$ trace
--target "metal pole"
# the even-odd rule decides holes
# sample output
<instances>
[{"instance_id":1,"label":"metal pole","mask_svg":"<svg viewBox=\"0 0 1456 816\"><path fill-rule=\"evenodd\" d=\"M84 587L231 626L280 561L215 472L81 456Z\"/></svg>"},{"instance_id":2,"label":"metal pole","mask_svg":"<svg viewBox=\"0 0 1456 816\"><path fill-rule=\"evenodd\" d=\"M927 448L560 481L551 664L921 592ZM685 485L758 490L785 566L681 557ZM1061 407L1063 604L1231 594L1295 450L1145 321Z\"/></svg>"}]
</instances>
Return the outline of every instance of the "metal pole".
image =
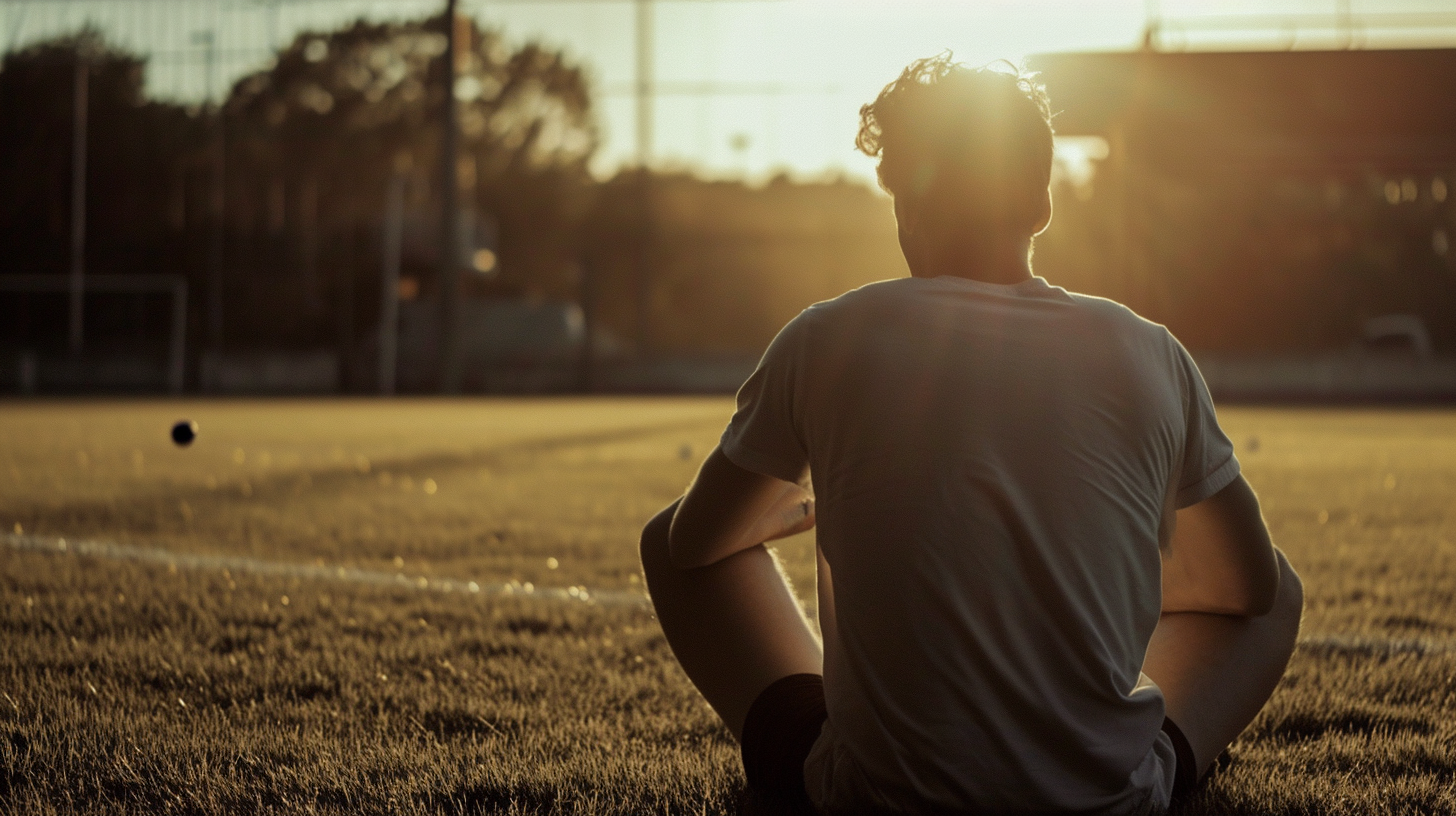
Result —
<instances>
[{"instance_id":1,"label":"metal pole","mask_svg":"<svg viewBox=\"0 0 1456 816\"><path fill-rule=\"evenodd\" d=\"M635 39L636 51L635 82L636 134L637 162L640 168L646 169L653 153L654 99L654 10L652 0L635 0Z\"/></svg>"},{"instance_id":2,"label":"metal pole","mask_svg":"<svg viewBox=\"0 0 1456 816\"><path fill-rule=\"evenodd\" d=\"M212 185L210 207L210 229L208 259L208 318L209 344L214 353L220 353L223 342L224 304L224 252L225 230L224 220L225 202L225 139L223 106L214 99L217 62L216 31L202 32L198 37L206 46L206 94L209 104L213 105L214 127L212 166Z\"/></svg>"},{"instance_id":3,"label":"metal pole","mask_svg":"<svg viewBox=\"0 0 1456 816\"><path fill-rule=\"evenodd\" d=\"M443 77L444 87L440 143L441 222L439 254L440 309L439 315L440 361L440 390L446 394L454 394L460 391L461 367L459 342L460 294L460 278L458 194L458 141L457 108L454 92L457 70L458 46L457 0L447 0L444 21L446 38Z\"/></svg>"},{"instance_id":4,"label":"metal pole","mask_svg":"<svg viewBox=\"0 0 1456 816\"><path fill-rule=\"evenodd\" d=\"M636 57L635 76L637 175L636 183L637 230L634 262L637 273L636 307L638 354L643 360L653 355L651 306L654 283L651 267L650 249L653 229L652 180L648 169L653 153L654 97L654 10L652 0L635 0L636 22Z\"/></svg>"},{"instance_id":5,"label":"metal pole","mask_svg":"<svg viewBox=\"0 0 1456 816\"><path fill-rule=\"evenodd\" d=\"M653 179L645 167L637 171L634 187L636 211L636 229L633 248L633 262L636 269L635 315L636 319L637 353L639 359L646 360L655 355L655 341L653 327L653 294L655 287L652 251L655 232L653 198Z\"/></svg>"},{"instance_id":6,"label":"metal pole","mask_svg":"<svg viewBox=\"0 0 1456 816\"><path fill-rule=\"evenodd\" d=\"M89 84L88 44L83 33L77 43L73 98L73 140L71 218L71 262L69 284L69 341L72 354L79 354L83 346L83 335L85 272L87 146L88 140Z\"/></svg>"},{"instance_id":7,"label":"metal pole","mask_svg":"<svg viewBox=\"0 0 1456 816\"><path fill-rule=\"evenodd\" d=\"M381 395L389 396L395 393L396 385L399 310L399 279L402 251L404 192L406 175L397 171L390 180L387 196L384 225L381 290L381 311L379 331L378 388Z\"/></svg>"},{"instance_id":8,"label":"metal pole","mask_svg":"<svg viewBox=\"0 0 1456 816\"><path fill-rule=\"evenodd\" d=\"M579 286L579 304L582 314L582 328L583 332L580 349L580 388L583 392L590 393L596 389L596 353L595 340L597 320L595 282L593 274L593 267L596 262L592 259L582 259L577 266Z\"/></svg>"},{"instance_id":9,"label":"metal pole","mask_svg":"<svg viewBox=\"0 0 1456 816\"><path fill-rule=\"evenodd\" d=\"M169 363L169 389L174 396L183 392L185 380L185 358L187 306L187 281L179 276L174 282L172 288L172 312Z\"/></svg>"}]
</instances>

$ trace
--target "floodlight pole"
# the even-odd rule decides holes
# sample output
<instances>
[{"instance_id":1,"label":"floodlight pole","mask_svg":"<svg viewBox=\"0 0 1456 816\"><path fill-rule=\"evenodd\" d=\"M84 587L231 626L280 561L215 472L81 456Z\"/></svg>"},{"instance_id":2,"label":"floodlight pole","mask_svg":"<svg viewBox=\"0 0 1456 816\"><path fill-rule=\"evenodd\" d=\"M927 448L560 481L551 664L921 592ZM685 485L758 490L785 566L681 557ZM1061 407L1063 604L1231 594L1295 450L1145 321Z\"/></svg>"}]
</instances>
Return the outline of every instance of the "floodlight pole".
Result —
<instances>
[{"instance_id":1,"label":"floodlight pole","mask_svg":"<svg viewBox=\"0 0 1456 816\"><path fill-rule=\"evenodd\" d=\"M71 250L69 284L69 344L72 355L80 354L83 346L84 311L87 174L89 92L89 62L84 35L77 42L73 97L73 137L71 219Z\"/></svg>"},{"instance_id":2,"label":"floodlight pole","mask_svg":"<svg viewBox=\"0 0 1456 816\"><path fill-rule=\"evenodd\" d=\"M635 83L636 149L638 166L645 170L653 153L654 103L654 55L655 49L653 0L635 0Z\"/></svg>"},{"instance_id":3,"label":"floodlight pole","mask_svg":"<svg viewBox=\"0 0 1456 816\"><path fill-rule=\"evenodd\" d=\"M224 334L224 272L226 185L225 98L222 103L216 100L217 58L217 34L214 29L193 34L194 41L205 45L206 97L213 110L214 117L211 150L212 175L211 179L209 239L207 257L208 286L207 301L209 346L214 353L221 353Z\"/></svg>"},{"instance_id":4,"label":"floodlight pole","mask_svg":"<svg viewBox=\"0 0 1456 816\"><path fill-rule=\"evenodd\" d=\"M650 252L653 228L652 183L649 167L653 153L655 84L654 69L655 44L654 29L654 8L652 0L635 0L635 93L637 173L636 181L637 229L634 264L637 268L636 307L638 356L644 359L652 356L654 343L651 315L653 280Z\"/></svg>"},{"instance_id":5,"label":"floodlight pole","mask_svg":"<svg viewBox=\"0 0 1456 816\"><path fill-rule=\"evenodd\" d=\"M457 0L445 0L446 44L444 74L445 93L440 144L441 216L439 276L441 291L439 318L440 358L440 389L445 393L457 393L460 387L461 365L460 334L460 252L457 178L458 124L457 103L453 94L457 70L458 49ZM638 169L637 201L640 230L637 249L638 282L638 331L642 355L651 355L650 307L652 283L648 262L652 221L651 180L647 169L653 153L656 84L654 78L654 0L629 0L635 9L635 77L633 85L636 126L636 161ZM497 2L550 3L558 0L497 0Z\"/></svg>"},{"instance_id":6,"label":"floodlight pole","mask_svg":"<svg viewBox=\"0 0 1456 816\"><path fill-rule=\"evenodd\" d=\"M446 394L459 394L461 382L460 323L460 267L458 185L458 111L454 91L456 82L458 53L457 32L457 0L447 0L444 19L446 41L444 55L443 83L444 87L440 143L441 220L439 255L440 309L439 314L440 362L440 390Z\"/></svg>"}]
</instances>

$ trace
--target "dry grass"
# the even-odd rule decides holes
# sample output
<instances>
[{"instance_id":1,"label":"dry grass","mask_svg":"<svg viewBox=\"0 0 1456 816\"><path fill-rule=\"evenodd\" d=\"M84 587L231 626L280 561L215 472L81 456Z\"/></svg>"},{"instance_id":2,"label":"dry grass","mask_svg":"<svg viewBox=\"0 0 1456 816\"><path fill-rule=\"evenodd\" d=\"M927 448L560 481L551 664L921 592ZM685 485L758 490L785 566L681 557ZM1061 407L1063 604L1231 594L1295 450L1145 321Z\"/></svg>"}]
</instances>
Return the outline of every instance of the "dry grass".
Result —
<instances>
[{"instance_id":1,"label":"dry grass","mask_svg":"<svg viewBox=\"0 0 1456 816\"><path fill-rule=\"evenodd\" d=\"M639 607L434 592L0 549L0 810L18 813L731 813L740 781L735 746L674 665L652 617ZM599 400L429 402L0 403L0 525L41 534L425 576L635 590L635 538L642 521L679 492L732 409L728 400ZM1235 760L1188 813L1456 813L1456 518L1456 412L1228 409L1222 413L1279 541L1307 581L1304 645L1271 705L1233 749ZM795 581L809 588L811 539L806 535L781 547ZM203 435L190 451L172 448L166 429L180 415L199 420Z\"/></svg>"}]
</instances>

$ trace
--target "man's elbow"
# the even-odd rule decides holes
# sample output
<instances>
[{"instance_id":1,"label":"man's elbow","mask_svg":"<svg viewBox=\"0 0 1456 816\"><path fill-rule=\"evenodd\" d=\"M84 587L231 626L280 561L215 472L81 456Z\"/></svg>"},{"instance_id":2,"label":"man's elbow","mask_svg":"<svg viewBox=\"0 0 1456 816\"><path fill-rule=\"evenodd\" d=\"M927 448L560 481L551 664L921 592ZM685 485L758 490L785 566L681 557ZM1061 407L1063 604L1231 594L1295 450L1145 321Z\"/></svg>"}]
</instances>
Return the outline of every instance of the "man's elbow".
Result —
<instances>
[{"instance_id":1,"label":"man's elbow","mask_svg":"<svg viewBox=\"0 0 1456 816\"><path fill-rule=\"evenodd\" d=\"M1238 606L1234 614L1244 617L1263 617L1273 611L1276 605L1278 594L1276 585L1274 591L1259 590L1250 593Z\"/></svg>"},{"instance_id":2,"label":"man's elbow","mask_svg":"<svg viewBox=\"0 0 1456 816\"><path fill-rule=\"evenodd\" d=\"M720 549L719 542L706 531L695 530L688 524L680 524L675 520L669 531L668 540L668 557L671 564L678 570L688 570L708 566L718 560L713 554Z\"/></svg>"},{"instance_id":3,"label":"man's elbow","mask_svg":"<svg viewBox=\"0 0 1456 816\"><path fill-rule=\"evenodd\" d=\"M1241 591L1233 600L1232 609L1227 613L1244 617L1262 617L1274 611L1278 605L1281 594L1281 583L1287 580L1299 581L1292 574L1288 579L1282 573L1280 559L1272 553L1268 565L1247 577Z\"/></svg>"},{"instance_id":4,"label":"man's elbow","mask_svg":"<svg viewBox=\"0 0 1456 816\"><path fill-rule=\"evenodd\" d=\"M688 570L706 566L700 554L687 547L676 545L670 538L668 551L669 560L673 567L679 570Z\"/></svg>"},{"instance_id":5,"label":"man's elbow","mask_svg":"<svg viewBox=\"0 0 1456 816\"><path fill-rule=\"evenodd\" d=\"M676 512L680 503L674 503L654 517L644 528L640 542L640 556L645 569L650 570L687 570L705 566L717 559L711 557L711 549L706 549L701 545L714 543L691 529L690 523L680 522Z\"/></svg>"}]
</instances>

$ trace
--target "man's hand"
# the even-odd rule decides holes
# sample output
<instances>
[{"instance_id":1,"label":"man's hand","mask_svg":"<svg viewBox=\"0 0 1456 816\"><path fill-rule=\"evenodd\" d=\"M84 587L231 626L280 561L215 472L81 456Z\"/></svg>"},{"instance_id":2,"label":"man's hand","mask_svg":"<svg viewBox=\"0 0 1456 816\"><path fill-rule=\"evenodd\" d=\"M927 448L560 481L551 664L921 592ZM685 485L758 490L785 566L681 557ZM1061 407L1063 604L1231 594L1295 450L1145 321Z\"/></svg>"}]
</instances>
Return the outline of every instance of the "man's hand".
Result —
<instances>
[{"instance_id":1,"label":"man's hand","mask_svg":"<svg viewBox=\"0 0 1456 816\"><path fill-rule=\"evenodd\" d=\"M669 540L670 557L676 566L686 569L710 565L750 547L811 529L815 522L814 500L805 478L797 485L740 468L716 447L705 461L674 515Z\"/></svg>"}]
</instances>

